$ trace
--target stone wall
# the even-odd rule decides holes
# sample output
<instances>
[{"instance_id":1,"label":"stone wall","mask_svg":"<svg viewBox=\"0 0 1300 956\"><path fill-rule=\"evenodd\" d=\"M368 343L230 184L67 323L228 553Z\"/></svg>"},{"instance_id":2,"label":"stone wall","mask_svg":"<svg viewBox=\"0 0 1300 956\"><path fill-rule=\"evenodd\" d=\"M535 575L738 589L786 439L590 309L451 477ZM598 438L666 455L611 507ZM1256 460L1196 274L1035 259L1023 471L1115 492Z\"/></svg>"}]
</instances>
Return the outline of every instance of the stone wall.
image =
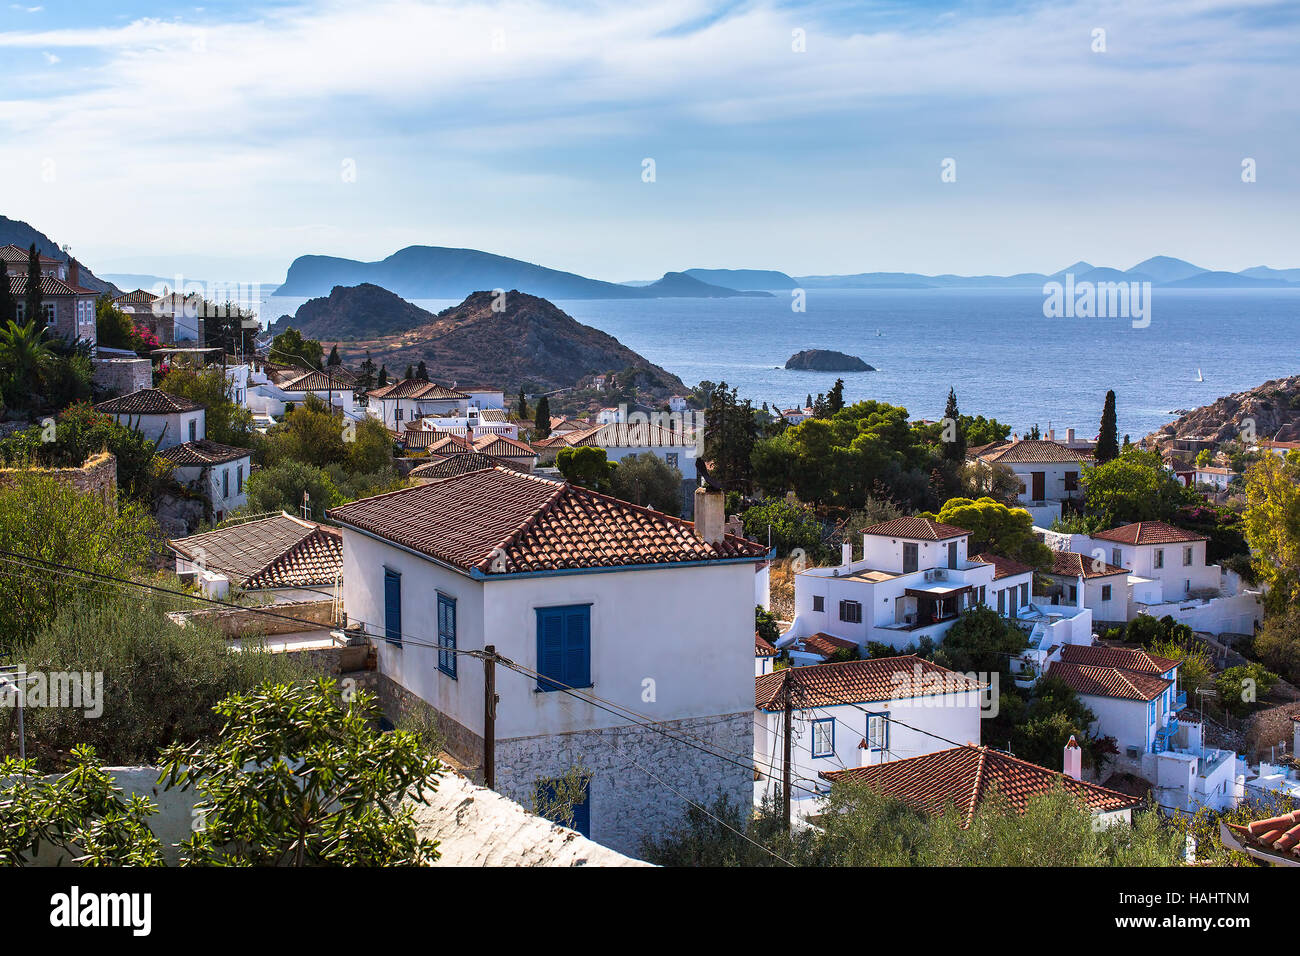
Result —
<instances>
[{"instance_id":1,"label":"stone wall","mask_svg":"<svg viewBox=\"0 0 1300 956\"><path fill-rule=\"evenodd\" d=\"M377 670L344 673L343 677L355 680L357 687L375 695L378 704L389 721L398 726L431 722L443 739L443 748L465 774L476 783L482 783L483 737L467 728L452 718L436 710L425 701Z\"/></svg>"},{"instance_id":2,"label":"stone wall","mask_svg":"<svg viewBox=\"0 0 1300 956\"><path fill-rule=\"evenodd\" d=\"M100 358L94 363L93 382L114 395L123 395L152 386L152 362L145 358Z\"/></svg>"},{"instance_id":3,"label":"stone wall","mask_svg":"<svg viewBox=\"0 0 1300 956\"><path fill-rule=\"evenodd\" d=\"M638 725L566 734L499 740L496 746L496 789L525 807L532 807L537 782L559 777L579 766L592 774L589 786L590 839L619 852L639 857L642 837L660 837L681 823L688 808L687 799L709 808L723 794L734 804L746 808L753 802L753 712L664 722L657 727L671 735ZM700 745L726 757L704 753ZM698 746L680 742L683 736Z\"/></svg>"},{"instance_id":4,"label":"stone wall","mask_svg":"<svg viewBox=\"0 0 1300 956\"><path fill-rule=\"evenodd\" d=\"M68 467L46 468L42 467L22 468L0 468L0 485L7 485L23 475L37 474L53 478L71 485L77 491L98 496L110 505L115 504L117 493L116 457L106 450L92 455L79 467Z\"/></svg>"},{"instance_id":5,"label":"stone wall","mask_svg":"<svg viewBox=\"0 0 1300 956\"><path fill-rule=\"evenodd\" d=\"M307 621L324 628L332 627L333 606L330 600L276 604L245 608L217 608L177 613L172 616L179 620L193 619L210 621L215 624L226 637L239 637L252 634L273 635L302 632L311 629L298 621ZM291 621L265 614L265 610L297 619Z\"/></svg>"}]
</instances>

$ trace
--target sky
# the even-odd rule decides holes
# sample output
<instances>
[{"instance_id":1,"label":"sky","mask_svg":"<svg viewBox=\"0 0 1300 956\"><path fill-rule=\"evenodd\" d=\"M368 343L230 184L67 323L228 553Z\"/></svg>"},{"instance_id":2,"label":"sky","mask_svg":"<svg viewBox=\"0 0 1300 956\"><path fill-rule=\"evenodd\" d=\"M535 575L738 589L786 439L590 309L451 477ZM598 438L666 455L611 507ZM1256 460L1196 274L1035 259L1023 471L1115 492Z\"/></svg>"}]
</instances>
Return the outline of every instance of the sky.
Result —
<instances>
[{"instance_id":1,"label":"sky","mask_svg":"<svg viewBox=\"0 0 1300 956\"><path fill-rule=\"evenodd\" d=\"M1124 269L1156 253L1177 256L1207 268L1300 267L1300 3L1205 0L1078 3L627 2L519 0L492 3L406 0L306 3L0 2L0 214L30 222L97 271L272 281L303 253L375 260L413 243L475 248L617 282L688 268L773 268L795 275L887 271L972 274L1056 271L1079 259Z\"/></svg>"}]
</instances>

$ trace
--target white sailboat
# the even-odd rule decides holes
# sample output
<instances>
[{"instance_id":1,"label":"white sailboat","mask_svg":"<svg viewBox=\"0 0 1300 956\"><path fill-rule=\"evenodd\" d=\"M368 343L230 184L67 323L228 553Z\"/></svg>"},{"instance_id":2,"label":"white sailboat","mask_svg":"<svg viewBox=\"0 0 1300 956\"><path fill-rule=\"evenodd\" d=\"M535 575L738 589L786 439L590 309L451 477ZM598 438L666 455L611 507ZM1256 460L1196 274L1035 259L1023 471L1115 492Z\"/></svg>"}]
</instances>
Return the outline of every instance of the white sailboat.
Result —
<instances>
[{"instance_id":1,"label":"white sailboat","mask_svg":"<svg viewBox=\"0 0 1300 956\"><path fill-rule=\"evenodd\" d=\"M1197 376L1196 380L1199 382L1204 382L1204 380L1201 369L1198 366L1197 372Z\"/></svg>"}]
</instances>

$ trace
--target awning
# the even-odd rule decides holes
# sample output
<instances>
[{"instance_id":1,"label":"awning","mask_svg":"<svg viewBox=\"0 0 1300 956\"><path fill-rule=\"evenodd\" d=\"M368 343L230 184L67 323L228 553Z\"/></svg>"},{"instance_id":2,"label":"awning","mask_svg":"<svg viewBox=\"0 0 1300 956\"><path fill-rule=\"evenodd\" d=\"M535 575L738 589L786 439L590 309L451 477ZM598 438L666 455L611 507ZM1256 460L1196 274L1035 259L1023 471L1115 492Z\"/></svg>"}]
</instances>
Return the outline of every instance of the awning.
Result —
<instances>
[{"instance_id":1,"label":"awning","mask_svg":"<svg viewBox=\"0 0 1300 956\"><path fill-rule=\"evenodd\" d=\"M973 590L973 585L952 586L937 583L929 587L923 588L905 588L905 595L918 598L928 598L934 600L939 600L953 597L962 593Z\"/></svg>"}]
</instances>

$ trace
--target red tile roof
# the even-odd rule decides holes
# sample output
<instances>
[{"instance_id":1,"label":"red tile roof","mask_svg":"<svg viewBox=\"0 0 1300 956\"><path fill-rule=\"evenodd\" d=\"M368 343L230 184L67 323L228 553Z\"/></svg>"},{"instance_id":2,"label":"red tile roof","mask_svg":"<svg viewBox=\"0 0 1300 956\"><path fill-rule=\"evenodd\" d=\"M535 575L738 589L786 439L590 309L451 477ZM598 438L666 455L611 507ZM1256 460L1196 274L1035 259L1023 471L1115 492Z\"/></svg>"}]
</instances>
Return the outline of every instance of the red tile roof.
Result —
<instances>
[{"instance_id":1,"label":"red tile roof","mask_svg":"<svg viewBox=\"0 0 1300 956\"><path fill-rule=\"evenodd\" d=\"M1005 577L1034 572L1033 567L999 555L986 552L975 556L973 560L983 563L993 565L995 569L993 580L997 581Z\"/></svg>"},{"instance_id":2,"label":"red tile roof","mask_svg":"<svg viewBox=\"0 0 1300 956\"><path fill-rule=\"evenodd\" d=\"M800 640L803 650L828 658L840 650L857 650L857 642L841 639L823 632L819 632L809 637Z\"/></svg>"},{"instance_id":3,"label":"red tile roof","mask_svg":"<svg viewBox=\"0 0 1300 956\"><path fill-rule=\"evenodd\" d=\"M427 449L430 454L447 454L472 451L470 444L463 438L450 433L430 430L413 430L402 433L398 438L407 450Z\"/></svg>"},{"instance_id":4,"label":"red tile roof","mask_svg":"<svg viewBox=\"0 0 1300 956\"><path fill-rule=\"evenodd\" d=\"M436 383L415 379L404 379L371 390L367 393L371 398L386 399L457 400L470 398L466 394Z\"/></svg>"},{"instance_id":5,"label":"red tile roof","mask_svg":"<svg viewBox=\"0 0 1300 956\"><path fill-rule=\"evenodd\" d=\"M302 374L291 380L278 385L282 391L302 392L353 391L353 385L339 378L313 370Z\"/></svg>"},{"instance_id":6,"label":"red tile roof","mask_svg":"<svg viewBox=\"0 0 1300 956\"><path fill-rule=\"evenodd\" d=\"M727 559L761 559L767 555L765 546L728 534L718 545L699 540L691 523L569 484L523 474L504 468L493 468L346 504L329 512L330 518L461 568L489 574L678 563Z\"/></svg>"},{"instance_id":7,"label":"red tile roof","mask_svg":"<svg viewBox=\"0 0 1300 956\"><path fill-rule=\"evenodd\" d=\"M158 456L177 467L203 467L235 461L252 456L251 450L229 446L206 439L199 439L171 447L157 452Z\"/></svg>"},{"instance_id":8,"label":"red tile roof","mask_svg":"<svg viewBox=\"0 0 1300 956\"><path fill-rule=\"evenodd\" d=\"M1247 844L1261 850L1300 858L1300 810L1294 810L1284 814L1255 821L1247 825L1228 824L1231 830Z\"/></svg>"},{"instance_id":9,"label":"red tile roof","mask_svg":"<svg viewBox=\"0 0 1300 956\"><path fill-rule=\"evenodd\" d=\"M915 655L889 657L788 668L756 678L755 698L757 710L781 709L787 681L794 681L795 706L805 709L838 704L894 700L976 691L985 685Z\"/></svg>"},{"instance_id":10,"label":"red tile roof","mask_svg":"<svg viewBox=\"0 0 1300 956\"><path fill-rule=\"evenodd\" d=\"M903 539L935 541L970 535L970 531L954 526L937 522L929 518L915 517L901 517L867 527L861 530L863 534Z\"/></svg>"},{"instance_id":11,"label":"red tile roof","mask_svg":"<svg viewBox=\"0 0 1300 956\"><path fill-rule=\"evenodd\" d=\"M1178 543L1201 541L1207 540L1206 536L1193 533L1161 521L1143 521L1092 534L1092 538L1134 545Z\"/></svg>"},{"instance_id":12,"label":"red tile roof","mask_svg":"<svg viewBox=\"0 0 1300 956\"><path fill-rule=\"evenodd\" d=\"M1154 675L1111 667L1056 661L1051 664L1046 676L1059 678L1078 693L1120 699L1140 701L1151 701L1159 696L1174 682Z\"/></svg>"},{"instance_id":13,"label":"red tile roof","mask_svg":"<svg viewBox=\"0 0 1300 956\"><path fill-rule=\"evenodd\" d=\"M778 652L774 645L756 633L755 636L755 657L773 657L778 655Z\"/></svg>"},{"instance_id":14,"label":"red tile roof","mask_svg":"<svg viewBox=\"0 0 1300 956\"><path fill-rule=\"evenodd\" d=\"M113 299L113 305L151 305L156 298L154 294L141 289L138 289L117 297Z\"/></svg>"},{"instance_id":15,"label":"red tile roof","mask_svg":"<svg viewBox=\"0 0 1300 956\"><path fill-rule=\"evenodd\" d=\"M165 392L157 388L146 388L94 405L97 410L110 414L171 414L199 410L206 407L188 399Z\"/></svg>"},{"instance_id":16,"label":"red tile roof","mask_svg":"<svg viewBox=\"0 0 1300 956\"><path fill-rule=\"evenodd\" d=\"M1049 573L1063 576L1091 578L1127 574L1127 569L1113 565L1095 558L1068 551L1054 551L1053 556L1053 564Z\"/></svg>"},{"instance_id":17,"label":"red tile roof","mask_svg":"<svg viewBox=\"0 0 1300 956\"><path fill-rule=\"evenodd\" d=\"M1014 463L1078 463L1091 460L1092 454L1073 450L1054 441L1045 440L1025 439L1026 440L997 443L972 449L968 454L987 462Z\"/></svg>"},{"instance_id":18,"label":"red tile roof","mask_svg":"<svg viewBox=\"0 0 1300 956\"><path fill-rule=\"evenodd\" d=\"M951 805L961 814L964 826L969 826L979 805L995 791L1003 796L1017 813L1024 813L1031 797L1048 793L1059 786L1079 797L1094 812L1110 812L1133 807L1141 803L1138 798L1093 784L1075 780L1067 775L982 746L964 745L932 753L870 766L820 773L821 777L833 783L855 783L864 785L877 792L900 800L927 814L939 816Z\"/></svg>"},{"instance_id":19,"label":"red tile roof","mask_svg":"<svg viewBox=\"0 0 1300 956\"><path fill-rule=\"evenodd\" d=\"M94 291L74 286L54 276L42 274L40 282L42 297L87 296L97 295ZM26 273L20 274L9 273L8 278L11 296L20 301L26 290L27 278Z\"/></svg>"},{"instance_id":20,"label":"red tile roof","mask_svg":"<svg viewBox=\"0 0 1300 956\"><path fill-rule=\"evenodd\" d=\"M695 447L696 441L694 435L648 423L612 423L564 433L561 436L567 444L574 446L590 446L606 448L621 447Z\"/></svg>"},{"instance_id":21,"label":"red tile roof","mask_svg":"<svg viewBox=\"0 0 1300 956\"><path fill-rule=\"evenodd\" d=\"M262 519L236 524L169 542L172 549L186 560L202 563L206 568L228 574L237 579L241 586L250 589L331 585L342 569L342 535L337 529L307 521L283 513Z\"/></svg>"},{"instance_id":22,"label":"red tile roof","mask_svg":"<svg viewBox=\"0 0 1300 956\"><path fill-rule=\"evenodd\" d=\"M511 460L477 452L463 452L444 456L413 468L409 474L410 479L440 480L479 470L500 466L522 471L525 467Z\"/></svg>"},{"instance_id":23,"label":"red tile roof","mask_svg":"<svg viewBox=\"0 0 1300 956\"><path fill-rule=\"evenodd\" d=\"M502 457L535 457L536 453L530 446L523 442L503 435L489 434L480 437L474 441L474 450L486 454Z\"/></svg>"},{"instance_id":24,"label":"red tile roof","mask_svg":"<svg viewBox=\"0 0 1300 956\"><path fill-rule=\"evenodd\" d=\"M1143 649L1106 646L1065 645L1061 648L1060 659L1067 663L1113 668L1160 676L1179 666L1179 661L1157 656Z\"/></svg>"}]
</instances>

